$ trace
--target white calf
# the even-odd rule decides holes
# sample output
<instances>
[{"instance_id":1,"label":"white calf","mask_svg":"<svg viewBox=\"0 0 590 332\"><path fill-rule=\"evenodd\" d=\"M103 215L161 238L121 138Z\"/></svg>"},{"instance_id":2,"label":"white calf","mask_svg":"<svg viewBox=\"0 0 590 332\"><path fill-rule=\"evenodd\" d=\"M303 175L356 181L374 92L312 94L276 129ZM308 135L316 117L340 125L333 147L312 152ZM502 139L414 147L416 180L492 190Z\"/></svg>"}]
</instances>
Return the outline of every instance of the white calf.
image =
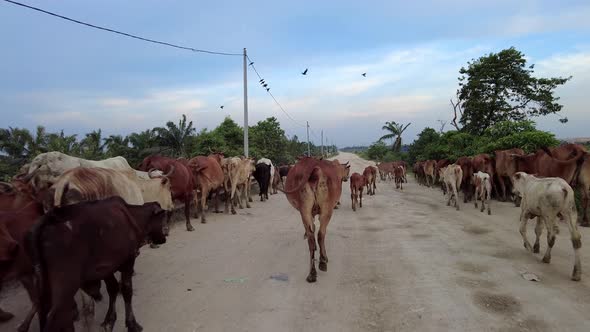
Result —
<instances>
[{"instance_id":1,"label":"white calf","mask_svg":"<svg viewBox=\"0 0 590 332\"><path fill-rule=\"evenodd\" d=\"M554 244L558 230L556 223L557 218L560 216L565 220L569 228L575 257L574 267L571 279L578 282L581 278L581 265L579 251L581 247L581 235L577 228L577 213L574 198L574 192L567 182L560 178L539 178L522 172L518 172L513 175L513 191L522 197L520 223L520 232L523 238L525 248L534 252L539 252L540 247L539 240L544 225L548 232L547 236L548 248L543 258L543 262L550 263L551 257L551 250ZM528 220L537 217L537 225L535 229L536 237L534 247L531 246L526 237L526 224Z\"/></svg>"},{"instance_id":2,"label":"white calf","mask_svg":"<svg viewBox=\"0 0 590 332\"><path fill-rule=\"evenodd\" d=\"M479 207L477 202L479 198L482 201L481 206L481 212L484 212L485 208L485 204L487 204L487 211L488 215L491 215L490 201L491 197L491 179L489 174L484 172L479 171L473 174L473 182L475 186L475 198L474 200L475 204L475 208Z\"/></svg>"},{"instance_id":3,"label":"white calf","mask_svg":"<svg viewBox=\"0 0 590 332\"><path fill-rule=\"evenodd\" d=\"M451 200L454 200L454 205L458 211L459 210L458 197L458 190L461 186L463 174L461 167L453 164L448 166L442 171L443 179L448 191L449 195L447 202L447 206L451 206Z\"/></svg>"}]
</instances>

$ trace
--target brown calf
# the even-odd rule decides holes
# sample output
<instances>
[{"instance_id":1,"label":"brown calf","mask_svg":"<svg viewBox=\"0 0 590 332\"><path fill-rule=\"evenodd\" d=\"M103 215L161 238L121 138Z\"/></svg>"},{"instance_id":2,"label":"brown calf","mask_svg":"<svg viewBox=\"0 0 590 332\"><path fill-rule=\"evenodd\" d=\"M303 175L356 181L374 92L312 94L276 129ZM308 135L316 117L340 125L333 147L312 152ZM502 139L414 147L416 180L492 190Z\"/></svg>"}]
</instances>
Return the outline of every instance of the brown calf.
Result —
<instances>
[{"instance_id":1,"label":"brown calf","mask_svg":"<svg viewBox=\"0 0 590 332\"><path fill-rule=\"evenodd\" d=\"M356 207L358 204L361 209L362 207L362 197L363 189L367 182L365 176L355 172L350 177L350 186L352 206L352 210L356 212ZM360 197L360 202L359 200Z\"/></svg>"},{"instance_id":2,"label":"brown calf","mask_svg":"<svg viewBox=\"0 0 590 332\"><path fill-rule=\"evenodd\" d=\"M375 195L377 171L375 167L371 166L367 166L363 171L363 175L366 181L367 190L367 194L370 195Z\"/></svg>"}]
</instances>

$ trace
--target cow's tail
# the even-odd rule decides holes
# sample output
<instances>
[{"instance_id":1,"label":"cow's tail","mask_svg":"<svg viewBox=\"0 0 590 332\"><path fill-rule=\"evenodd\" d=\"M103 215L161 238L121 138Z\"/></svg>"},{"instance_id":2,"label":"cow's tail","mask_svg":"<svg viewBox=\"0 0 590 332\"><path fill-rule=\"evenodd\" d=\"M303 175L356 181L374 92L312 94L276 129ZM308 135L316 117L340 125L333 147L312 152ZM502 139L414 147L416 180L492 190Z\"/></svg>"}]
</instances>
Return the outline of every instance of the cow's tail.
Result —
<instances>
[{"instance_id":1,"label":"cow's tail","mask_svg":"<svg viewBox=\"0 0 590 332\"><path fill-rule=\"evenodd\" d=\"M47 268L45 260L42 253L42 234L45 227L49 220L53 216L53 212L51 211L39 219L25 236L25 249L32 262L34 277L34 286L38 295L37 299L33 299L33 301L37 301L36 307L37 306L40 325L41 330L43 330L46 324L46 319L48 312L51 298L50 290L47 284Z\"/></svg>"},{"instance_id":2,"label":"cow's tail","mask_svg":"<svg viewBox=\"0 0 590 332\"><path fill-rule=\"evenodd\" d=\"M67 181L61 181L53 188L55 188L55 192L53 194L53 205L57 207L62 206L64 198L66 194L69 189L69 182Z\"/></svg>"},{"instance_id":3,"label":"cow's tail","mask_svg":"<svg viewBox=\"0 0 590 332\"><path fill-rule=\"evenodd\" d=\"M314 172L318 172L315 170L321 168L319 166L315 166L315 167L309 170L305 173L303 175L301 178L300 183L297 184L293 189L289 190L277 189L280 191L286 194L291 194L301 190L310 179L314 173Z\"/></svg>"}]
</instances>

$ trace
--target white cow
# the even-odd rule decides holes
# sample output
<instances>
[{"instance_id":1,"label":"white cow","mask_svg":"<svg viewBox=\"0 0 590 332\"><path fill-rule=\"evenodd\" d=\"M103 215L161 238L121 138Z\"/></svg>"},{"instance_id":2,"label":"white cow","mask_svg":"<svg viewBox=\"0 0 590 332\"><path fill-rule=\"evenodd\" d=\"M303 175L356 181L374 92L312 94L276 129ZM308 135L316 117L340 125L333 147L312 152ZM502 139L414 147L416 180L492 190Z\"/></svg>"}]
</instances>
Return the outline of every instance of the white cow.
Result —
<instances>
[{"instance_id":1,"label":"white cow","mask_svg":"<svg viewBox=\"0 0 590 332\"><path fill-rule=\"evenodd\" d=\"M133 170L128 163L125 158L120 156L98 161L93 161L70 156L59 152L54 151L40 154L34 158L28 166L27 175L22 179L30 180L34 189L38 191L51 186L66 171L77 167L88 168L94 168L98 167L102 168L122 170Z\"/></svg>"},{"instance_id":2,"label":"white cow","mask_svg":"<svg viewBox=\"0 0 590 332\"><path fill-rule=\"evenodd\" d=\"M447 202L447 206L451 206L451 200L454 200L454 205L458 211L460 209L458 201L458 190L461 186L463 174L461 167L458 165L453 164L441 169L443 180L447 189L449 196Z\"/></svg>"},{"instance_id":3,"label":"white cow","mask_svg":"<svg viewBox=\"0 0 590 332\"><path fill-rule=\"evenodd\" d=\"M479 171L473 174L473 182L475 186L475 198L474 200L476 209L478 206L477 200L479 199L482 201L481 206L481 212L484 212L486 203L487 205L487 211L488 215L491 215L490 201L491 199L491 179L489 174L484 172Z\"/></svg>"},{"instance_id":4,"label":"white cow","mask_svg":"<svg viewBox=\"0 0 590 332\"><path fill-rule=\"evenodd\" d=\"M270 166L270 179L269 187L271 190L270 194L277 194L277 192L278 192L276 187L273 183L274 176L275 172L275 168L271 160L267 158L262 158L257 161L256 165L263 163Z\"/></svg>"},{"instance_id":5,"label":"white cow","mask_svg":"<svg viewBox=\"0 0 590 332\"><path fill-rule=\"evenodd\" d=\"M540 246L539 241L544 225L548 232L547 236L548 246L547 250L543 258L543 262L550 263L551 257L551 250L555 242L556 234L559 230L556 222L557 218L561 216L565 221L569 227L575 258L573 271L571 279L578 282L581 278L581 266L579 250L581 247L581 235L577 228L577 211L575 205L574 192L567 182L560 178L539 178L522 172L518 172L513 175L513 191L522 197L520 223L520 230L524 243L525 248L535 253L539 252ZM537 217L537 224L535 229L536 239L533 248L528 241L526 234L526 224L528 220Z\"/></svg>"}]
</instances>

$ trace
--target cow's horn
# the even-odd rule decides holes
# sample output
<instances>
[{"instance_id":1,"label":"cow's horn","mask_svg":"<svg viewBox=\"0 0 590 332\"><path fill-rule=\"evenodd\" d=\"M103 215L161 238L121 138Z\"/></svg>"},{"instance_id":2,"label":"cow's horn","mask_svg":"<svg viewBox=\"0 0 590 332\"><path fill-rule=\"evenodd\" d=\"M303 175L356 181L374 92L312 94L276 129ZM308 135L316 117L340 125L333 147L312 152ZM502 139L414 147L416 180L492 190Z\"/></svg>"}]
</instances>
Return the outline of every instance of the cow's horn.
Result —
<instances>
[{"instance_id":1,"label":"cow's horn","mask_svg":"<svg viewBox=\"0 0 590 332\"><path fill-rule=\"evenodd\" d=\"M36 169L28 174L22 177L18 178L20 180L26 183L30 181L37 173L39 170L39 168Z\"/></svg>"},{"instance_id":2,"label":"cow's horn","mask_svg":"<svg viewBox=\"0 0 590 332\"><path fill-rule=\"evenodd\" d=\"M169 172L163 175L164 177L168 177L172 175L175 169L175 166L173 165L171 165Z\"/></svg>"}]
</instances>

